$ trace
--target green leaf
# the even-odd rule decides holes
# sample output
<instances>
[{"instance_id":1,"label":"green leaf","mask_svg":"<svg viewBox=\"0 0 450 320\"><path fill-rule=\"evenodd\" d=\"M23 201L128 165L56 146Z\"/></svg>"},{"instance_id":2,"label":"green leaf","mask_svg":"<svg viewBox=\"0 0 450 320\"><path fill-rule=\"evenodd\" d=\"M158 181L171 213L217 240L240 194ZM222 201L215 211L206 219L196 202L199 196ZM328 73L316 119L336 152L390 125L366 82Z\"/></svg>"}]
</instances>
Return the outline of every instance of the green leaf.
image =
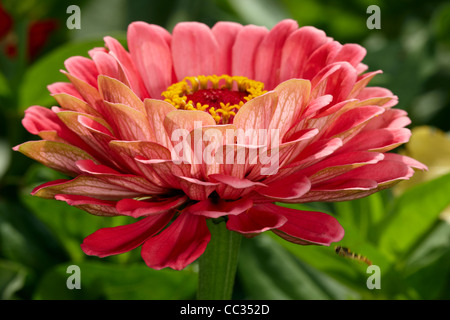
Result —
<instances>
[{"instance_id":1,"label":"green leaf","mask_svg":"<svg viewBox=\"0 0 450 320\"><path fill-rule=\"evenodd\" d=\"M67 281L74 273L68 271L68 267L73 264L69 263L59 265L48 272L42 279L34 295L33 299L46 300L104 299L111 300L146 300L159 299L163 300L186 299L194 299L197 286L197 274L188 268L181 271L166 269L157 271L149 268L143 263L128 265L109 263L103 262L85 262L76 264L80 269L80 289L68 289Z\"/></svg>"},{"instance_id":2,"label":"green leaf","mask_svg":"<svg viewBox=\"0 0 450 320\"><path fill-rule=\"evenodd\" d=\"M450 173L438 178L413 187L397 198L395 200L389 214L378 226L378 232L380 236L378 244L379 248L390 257L399 260L399 257L405 257L433 226L443 209L450 205Z\"/></svg>"},{"instance_id":3,"label":"green leaf","mask_svg":"<svg viewBox=\"0 0 450 320\"><path fill-rule=\"evenodd\" d=\"M443 296L448 285L443 279L448 279L450 272L450 224L441 220L435 226L430 234L414 248L406 261L402 271L406 281L409 285L415 289L420 299L445 299Z\"/></svg>"},{"instance_id":4,"label":"green leaf","mask_svg":"<svg viewBox=\"0 0 450 320\"><path fill-rule=\"evenodd\" d=\"M287 15L283 7L278 5L277 3L270 0L248 0L244 1L234 0L229 0L228 2L238 14L238 15L248 23L253 24L265 26L271 28L286 17Z\"/></svg>"},{"instance_id":5,"label":"green leaf","mask_svg":"<svg viewBox=\"0 0 450 320\"><path fill-rule=\"evenodd\" d=\"M70 206L66 203L61 201L44 199L26 194L22 196L22 200L35 215L41 221L48 227L66 250L72 260L76 262L83 261L86 257L80 247L80 245L85 237L101 228L111 227L136 222L135 219L128 217L103 217L91 215L75 207ZM126 257L126 255L120 257Z\"/></svg>"},{"instance_id":6,"label":"green leaf","mask_svg":"<svg viewBox=\"0 0 450 320\"><path fill-rule=\"evenodd\" d=\"M38 270L44 270L54 264L62 261L66 258L65 254L51 233L42 222L37 219L29 210L18 203L12 203L4 201L0 203L0 251L3 257L16 262L33 269Z\"/></svg>"},{"instance_id":7,"label":"green leaf","mask_svg":"<svg viewBox=\"0 0 450 320\"><path fill-rule=\"evenodd\" d=\"M10 164L12 156L12 150L8 142L3 139L0 139L0 179L2 179L6 173Z\"/></svg>"},{"instance_id":8,"label":"green leaf","mask_svg":"<svg viewBox=\"0 0 450 320\"><path fill-rule=\"evenodd\" d=\"M15 293L20 290L24 286L28 271L24 267L19 264L15 263L11 261L4 260L0 260L0 300L10 300L15 298Z\"/></svg>"},{"instance_id":9,"label":"green leaf","mask_svg":"<svg viewBox=\"0 0 450 320\"><path fill-rule=\"evenodd\" d=\"M264 299L275 300L298 299L336 299L359 298L358 294L354 291L339 283L318 269L314 268L291 254L267 235L261 235L251 239L244 239L242 242L240 260L238 270L239 277L247 294L249 299Z\"/></svg>"},{"instance_id":10,"label":"green leaf","mask_svg":"<svg viewBox=\"0 0 450 320\"><path fill-rule=\"evenodd\" d=\"M381 221L386 215L385 203L384 199L387 195L383 194L383 192L378 192L367 197L350 201L333 203L335 213L337 218L341 224L345 226L346 231L350 228L352 232L358 233L351 236L356 236L363 241L367 241L376 238L375 230L371 227ZM345 235L348 236L348 231Z\"/></svg>"},{"instance_id":11,"label":"green leaf","mask_svg":"<svg viewBox=\"0 0 450 320\"><path fill-rule=\"evenodd\" d=\"M0 97L5 97L10 95L10 88L8 84L8 82L5 76L0 71Z\"/></svg>"}]
</instances>

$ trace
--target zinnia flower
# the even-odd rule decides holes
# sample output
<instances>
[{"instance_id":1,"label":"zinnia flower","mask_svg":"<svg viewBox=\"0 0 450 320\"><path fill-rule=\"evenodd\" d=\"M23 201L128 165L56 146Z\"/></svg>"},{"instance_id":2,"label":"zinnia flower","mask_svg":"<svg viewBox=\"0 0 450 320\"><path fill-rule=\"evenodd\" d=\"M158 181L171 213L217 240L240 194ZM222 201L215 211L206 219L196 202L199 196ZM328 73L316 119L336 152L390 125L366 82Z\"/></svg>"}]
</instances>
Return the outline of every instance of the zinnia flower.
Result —
<instances>
[{"instance_id":1,"label":"zinnia flower","mask_svg":"<svg viewBox=\"0 0 450 320\"><path fill-rule=\"evenodd\" d=\"M272 29L221 21L212 28L197 22L178 23L171 34L161 27L141 22L132 23L127 32L128 52L116 39L105 37L106 48L96 48L89 52L91 58L73 57L66 60L64 73L71 82L50 84L49 90L60 106L49 109L34 105L26 111L23 126L44 140L22 143L16 150L73 178L49 182L36 188L32 194L44 198L61 200L95 215L110 216L125 215L139 219L133 224L98 230L83 241L82 248L86 254L103 257L126 252L140 246L143 259L149 267L182 269L202 255L211 238L206 219L223 219L228 229L250 237L270 230L288 241L300 244L329 245L342 239L345 231L334 217L320 212L301 211L279 206L275 202L300 203L320 201L344 201L366 196L411 177L416 169L425 169L422 164L408 157L388 152L409 139L410 131L404 127L410 123L405 111L392 108L398 100L388 89L366 86L379 71L365 73L367 66L361 63L366 51L357 44L341 44L326 36L324 32L309 26L299 28L294 20L283 20Z\"/></svg>"}]
</instances>

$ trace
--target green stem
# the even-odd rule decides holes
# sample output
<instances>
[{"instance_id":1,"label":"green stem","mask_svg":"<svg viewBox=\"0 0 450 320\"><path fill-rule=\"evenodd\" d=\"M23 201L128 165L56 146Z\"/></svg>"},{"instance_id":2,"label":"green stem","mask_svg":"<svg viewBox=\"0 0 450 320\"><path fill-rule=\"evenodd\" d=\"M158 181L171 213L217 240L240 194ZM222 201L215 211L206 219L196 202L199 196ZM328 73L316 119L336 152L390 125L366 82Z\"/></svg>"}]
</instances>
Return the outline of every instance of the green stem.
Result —
<instances>
[{"instance_id":1,"label":"green stem","mask_svg":"<svg viewBox=\"0 0 450 320\"><path fill-rule=\"evenodd\" d=\"M204 254L199 258L199 279L197 297L198 300L227 300L231 299L234 285L240 246L242 237L239 233L227 230L225 221L218 223L214 220L210 219L208 222L208 226L211 233L211 239Z\"/></svg>"}]
</instances>

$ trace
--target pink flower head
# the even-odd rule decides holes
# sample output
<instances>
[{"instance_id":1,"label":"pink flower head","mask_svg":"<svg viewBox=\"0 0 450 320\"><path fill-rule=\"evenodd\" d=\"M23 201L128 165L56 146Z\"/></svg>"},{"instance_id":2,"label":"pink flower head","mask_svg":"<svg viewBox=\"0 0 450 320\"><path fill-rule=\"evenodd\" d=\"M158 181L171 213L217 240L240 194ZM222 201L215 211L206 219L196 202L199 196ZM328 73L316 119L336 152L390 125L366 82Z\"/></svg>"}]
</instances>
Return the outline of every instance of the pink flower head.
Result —
<instances>
[{"instance_id":1,"label":"pink flower head","mask_svg":"<svg viewBox=\"0 0 450 320\"><path fill-rule=\"evenodd\" d=\"M324 213L298 210L277 206L276 202L295 203L350 200L366 196L411 177L416 169L425 169L424 165L410 158L387 152L409 140L410 131L404 127L410 123L405 111L392 108L398 100L388 89L366 86L379 71L365 73L367 66L361 63L366 51L357 44L340 44L313 27L299 27L295 21L283 20L272 29L221 21L212 28L197 22L178 23L171 34L161 27L141 22L132 23L128 30L128 52L116 39L105 37L106 48L95 48L89 52L91 58L71 57L64 64L69 82L51 84L49 90L60 106L49 109L33 105L26 112L23 124L29 132L40 136L44 140L27 142L14 148L47 166L67 174L72 179L49 182L36 188L32 195L64 201L95 215L110 216L124 215L139 219L133 224L99 230L86 238L82 245L84 253L102 257L122 253L142 245L142 257L148 266L155 269L168 267L179 270L196 260L204 251L210 239L206 219L224 219L228 229L249 237L270 230L286 240L300 244L329 245L342 239L345 232L336 219Z\"/></svg>"}]
</instances>

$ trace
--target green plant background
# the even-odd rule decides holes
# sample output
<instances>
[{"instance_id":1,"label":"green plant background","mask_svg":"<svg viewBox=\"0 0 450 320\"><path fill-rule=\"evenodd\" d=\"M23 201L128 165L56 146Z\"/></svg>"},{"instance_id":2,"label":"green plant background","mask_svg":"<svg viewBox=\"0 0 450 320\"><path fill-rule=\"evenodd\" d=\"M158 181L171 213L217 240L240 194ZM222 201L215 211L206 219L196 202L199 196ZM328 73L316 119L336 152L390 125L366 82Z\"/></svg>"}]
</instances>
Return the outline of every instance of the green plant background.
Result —
<instances>
[{"instance_id":1,"label":"green plant background","mask_svg":"<svg viewBox=\"0 0 450 320\"><path fill-rule=\"evenodd\" d=\"M15 18L14 30L19 40L19 58L11 59L0 53L0 299L194 299L197 286L197 267L195 263L181 271L165 270L157 271L146 268L138 249L121 255L101 259L84 255L79 246L85 237L100 228L132 222L123 217L105 218L93 216L60 202L40 199L29 195L31 189L41 183L58 178L58 174L10 150L13 146L36 138L27 134L20 123L24 110L31 105L52 106L53 102L45 86L57 81L67 81L59 72L65 59L74 55L87 55L87 51L96 46L103 46L102 38L108 34L125 41L127 24L140 19L170 29L179 21L196 20L212 26L216 21L225 20L272 27L283 18L296 19L300 25L313 25L342 43L355 42L365 46L368 52L364 61L371 71L381 69L385 72L377 77L370 84L387 87L400 97L398 107L407 110L412 120L411 128L426 125L446 132L450 131L450 3L445 1L411 1L363 0L339 1L289 0L166 0L162 1L124 0L63 1L59 0L2 0L2 4ZM443 210L450 205L450 174L446 173L409 187L401 194L386 190L363 199L339 203L315 203L291 206L299 209L320 210L334 215L345 228L346 234L340 244L368 257L381 269L381 289L368 289L366 282L370 275L365 264L336 255L333 247L297 246L268 233L243 241L233 297L237 299L450 299L450 225L440 217ZM37 59L28 62L23 56L26 25L31 21L50 17L58 19L61 27L50 38ZM66 25L66 8L73 3L79 5L82 13L81 30L67 30ZM381 8L381 30L370 30L366 27L367 7L374 4ZM67 290L67 267L74 264L81 268L81 290ZM435 159L442 156L439 148L428 155Z\"/></svg>"}]
</instances>

